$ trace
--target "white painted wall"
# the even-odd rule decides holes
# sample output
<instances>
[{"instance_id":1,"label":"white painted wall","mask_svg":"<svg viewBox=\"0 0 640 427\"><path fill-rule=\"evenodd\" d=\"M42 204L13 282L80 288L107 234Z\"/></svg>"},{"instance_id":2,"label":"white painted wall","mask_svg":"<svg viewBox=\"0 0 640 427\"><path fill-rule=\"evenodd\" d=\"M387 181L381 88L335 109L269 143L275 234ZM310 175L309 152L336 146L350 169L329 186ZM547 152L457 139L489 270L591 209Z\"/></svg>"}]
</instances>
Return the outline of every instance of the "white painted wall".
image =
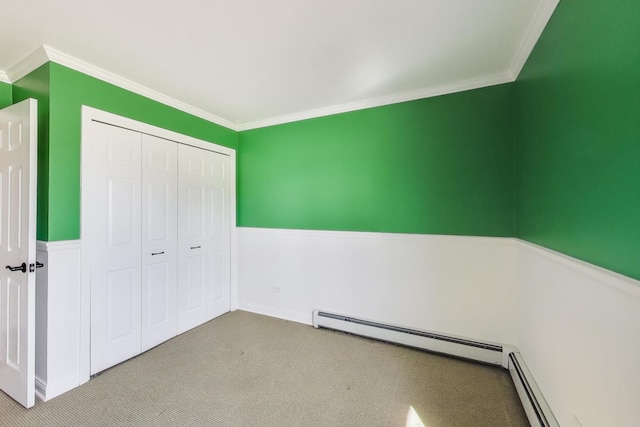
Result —
<instances>
[{"instance_id":1,"label":"white painted wall","mask_svg":"<svg viewBox=\"0 0 640 427\"><path fill-rule=\"evenodd\" d=\"M516 343L515 326L513 322L515 301L515 248L512 239L474 237L290 230L239 228L239 304L242 309L311 324L312 309L320 309L380 321L499 343Z\"/></svg>"},{"instance_id":2,"label":"white painted wall","mask_svg":"<svg viewBox=\"0 0 640 427\"><path fill-rule=\"evenodd\" d=\"M640 282L531 244L510 238L494 238L240 228L238 232L239 256L239 305L242 309L310 324L312 310L316 308L363 318L493 342L516 345L562 427L640 426L640 418Z\"/></svg>"},{"instance_id":3,"label":"white painted wall","mask_svg":"<svg viewBox=\"0 0 640 427\"><path fill-rule=\"evenodd\" d=\"M518 310L516 317L519 350L561 426L571 427L640 426L640 282L551 251L520 241L517 250L517 274Z\"/></svg>"},{"instance_id":4,"label":"white painted wall","mask_svg":"<svg viewBox=\"0 0 640 427\"><path fill-rule=\"evenodd\" d=\"M80 296L81 272L81 253L79 241L38 242L37 241L37 259L44 264L43 268L37 270L36 279L36 393L40 399L46 401L78 386L81 382L80 378L81 324L80 314L81 308Z\"/></svg>"}]
</instances>

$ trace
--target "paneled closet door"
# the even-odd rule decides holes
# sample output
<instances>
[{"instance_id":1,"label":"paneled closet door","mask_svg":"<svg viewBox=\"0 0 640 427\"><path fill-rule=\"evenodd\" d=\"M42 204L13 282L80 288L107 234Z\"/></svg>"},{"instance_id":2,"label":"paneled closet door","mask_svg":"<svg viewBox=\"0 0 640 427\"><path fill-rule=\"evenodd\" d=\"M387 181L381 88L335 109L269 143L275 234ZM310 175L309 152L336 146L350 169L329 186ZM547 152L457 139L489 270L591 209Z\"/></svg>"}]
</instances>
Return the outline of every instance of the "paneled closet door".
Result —
<instances>
[{"instance_id":1,"label":"paneled closet door","mask_svg":"<svg viewBox=\"0 0 640 427\"><path fill-rule=\"evenodd\" d=\"M91 373L94 374L140 353L141 347L141 134L109 125L93 122L93 137L90 153L89 189L91 226L83 232L83 238L89 247L91 266Z\"/></svg>"},{"instance_id":2,"label":"paneled closet door","mask_svg":"<svg viewBox=\"0 0 640 427\"><path fill-rule=\"evenodd\" d=\"M142 316L142 351L147 350L177 335L177 143L148 135L142 135Z\"/></svg>"},{"instance_id":3,"label":"paneled closet door","mask_svg":"<svg viewBox=\"0 0 640 427\"><path fill-rule=\"evenodd\" d=\"M230 197L229 156L184 145L179 145L178 150L179 167L178 194L178 270L179 278L178 301L178 329L181 333L229 311L230 307L230 248L229 205Z\"/></svg>"}]
</instances>

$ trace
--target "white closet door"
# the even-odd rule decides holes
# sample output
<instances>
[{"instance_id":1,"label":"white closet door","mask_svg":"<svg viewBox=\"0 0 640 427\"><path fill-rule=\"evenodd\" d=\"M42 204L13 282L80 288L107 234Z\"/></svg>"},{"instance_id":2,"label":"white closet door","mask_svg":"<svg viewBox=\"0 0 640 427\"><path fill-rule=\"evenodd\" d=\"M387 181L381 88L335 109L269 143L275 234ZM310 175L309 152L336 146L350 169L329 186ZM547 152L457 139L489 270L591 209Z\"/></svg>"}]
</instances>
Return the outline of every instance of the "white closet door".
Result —
<instances>
[{"instance_id":1,"label":"white closet door","mask_svg":"<svg viewBox=\"0 0 640 427\"><path fill-rule=\"evenodd\" d=\"M230 307L230 261L229 192L230 184L228 156L180 144L178 151L179 166L178 253L179 278L178 299L178 329L181 333L229 311Z\"/></svg>"},{"instance_id":2,"label":"white closet door","mask_svg":"<svg viewBox=\"0 0 640 427\"><path fill-rule=\"evenodd\" d=\"M142 135L142 350L144 351L169 339L177 334L177 143L147 135Z\"/></svg>"},{"instance_id":3,"label":"white closet door","mask_svg":"<svg viewBox=\"0 0 640 427\"><path fill-rule=\"evenodd\" d=\"M93 122L90 156L90 170L86 172L90 177L89 192L92 226L82 232L90 249L91 271L91 373L94 374L140 353L141 347L141 134L120 128Z\"/></svg>"},{"instance_id":4,"label":"white closet door","mask_svg":"<svg viewBox=\"0 0 640 427\"><path fill-rule=\"evenodd\" d=\"M230 237L230 177L229 156L210 151L211 157L208 166L209 180L207 188L210 213L208 217L209 223L207 229L208 237L211 247L207 254L209 264L212 270L211 297L208 303L210 314L210 318L214 318L230 311L230 280L231 258L230 250L231 246Z\"/></svg>"}]
</instances>

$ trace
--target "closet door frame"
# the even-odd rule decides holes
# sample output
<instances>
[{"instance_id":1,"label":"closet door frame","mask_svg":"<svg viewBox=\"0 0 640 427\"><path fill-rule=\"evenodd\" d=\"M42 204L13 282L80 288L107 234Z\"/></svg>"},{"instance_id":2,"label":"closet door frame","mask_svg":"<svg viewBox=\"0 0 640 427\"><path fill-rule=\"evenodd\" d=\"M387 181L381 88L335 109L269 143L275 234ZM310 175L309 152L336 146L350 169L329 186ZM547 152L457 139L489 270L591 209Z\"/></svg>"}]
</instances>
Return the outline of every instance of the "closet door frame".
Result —
<instances>
[{"instance_id":1,"label":"closet door frame","mask_svg":"<svg viewBox=\"0 0 640 427\"><path fill-rule=\"evenodd\" d=\"M81 250L82 255L81 270L82 282L80 292L81 305L80 310L80 384L87 382L90 377L91 335L91 318L90 314L91 300L90 271L91 249L90 244L83 237L90 224L89 211L85 193L89 188L89 178L91 171L89 167L92 133L91 123L95 121L124 128L187 145L229 156L230 173L229 206L230 251L230 307L232 311L237 309L239 304L238 277L236 218L236 151L230 148L171 131L91 107L82 105L81 158Z\"/></svg>"}]
</instances>

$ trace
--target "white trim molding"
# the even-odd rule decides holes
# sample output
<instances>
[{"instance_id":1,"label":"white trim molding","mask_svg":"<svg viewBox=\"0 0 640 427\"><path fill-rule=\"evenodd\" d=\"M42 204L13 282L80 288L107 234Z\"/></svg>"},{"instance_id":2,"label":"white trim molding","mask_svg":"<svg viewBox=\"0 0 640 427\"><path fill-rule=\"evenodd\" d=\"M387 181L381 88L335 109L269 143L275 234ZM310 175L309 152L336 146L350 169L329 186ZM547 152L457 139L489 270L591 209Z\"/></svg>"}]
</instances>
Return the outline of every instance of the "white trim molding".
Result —
<instances>
[{"instance_id":1,"label":"white trim molding","mask_svg":"<svg viewBox=\"0 0 640 427\"><path fill-rule=\"evenodd\" d=\"M0 82L11 84L11 82L9 78L5 72L0 70Z\"/></svg>"},{"instance_id":2,"label":"white trim molding","mask_svg":"<svg viewBox=\"0 0 640 427\"><path fill-rule=\"evenodd\" d=\"M12 84L48 62L49 60L47 53L43 45L36 49L21 59L7 70L6 69L6 74L9 80Z\"/></svg>"},{"instance_id":3,"label":"white trim molding","mask_svg":"<svg viewBox=\"0 0 640 427\"><path fill-rule=\"evenodd\" d=\"M562 265L578 274L586 276L588 278L618 291L630 293L634 298L640 298L640 281L631 278L596 265L575 258L542 246L516 238L520 252L524 250L533 252L548 259L548 260Z\"/></svg>"},{"instance_id":4,"label":"white trim molding","mask_svg":"<svg viewBox=\"0 0 640 427\"><path fill-rule=\"evenodd\" d=\"M241 310L258 314L295 322L307 325L312 325L312 314L306 312L284 309L282 309L268 305L249 303L251 302L241 302L238 309Z\"/></svg>"},{"instance_id":5,"label":"white trim molding","mask_svg":"<svg viewBox=\"0 0 640 427\"><path fill-rule=\"evenodd\" d=\"M6 71L6 75L9 83L13 83L50 61L90 76L171 107L232 130L237 131L237 125L233 122L195 107L140 84L65 53L46 45L42 45Z\"/></svg>"},{"instance_id":6,"label":"white trim molding","mask_svg":"<svg viewBox=\"0 0 640 427\"><path fill-rule=\"evenodd\" d=\"M237 125L238 131L243 131L299 121L366 109L411 101L471 90L501 84L512 82L515 78L508 72L501 73L450 83L444 85L425 88L417 90L370 99L321 108L267 119L263 120L245 123Z\"/></svg>"},{"instance_id":7,"label":"white trim molding","mask_svg":"<svg viewBox=\"0 0 640 427\"><path fill-rule=\"evenodd\" d=\"M516 80L525 64L542 33L554 12L560 0L542 0L539 5L533 18L517 50L508 72L514 82Z\"/></svg>"}]
</instances>

